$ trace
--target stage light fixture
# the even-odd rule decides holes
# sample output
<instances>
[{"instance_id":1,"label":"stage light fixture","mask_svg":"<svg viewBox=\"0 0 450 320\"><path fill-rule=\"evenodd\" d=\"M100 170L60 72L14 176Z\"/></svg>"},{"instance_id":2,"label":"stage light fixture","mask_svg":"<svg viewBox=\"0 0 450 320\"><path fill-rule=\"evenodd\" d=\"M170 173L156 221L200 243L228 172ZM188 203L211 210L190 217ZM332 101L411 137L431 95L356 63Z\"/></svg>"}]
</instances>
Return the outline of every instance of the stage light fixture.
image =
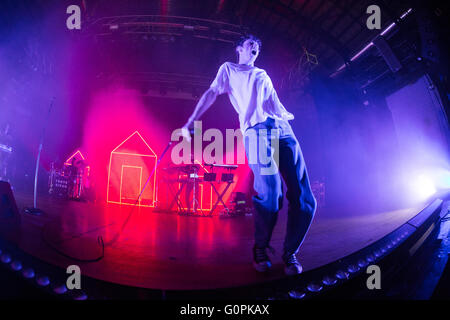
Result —
<instances>
[{"instance_id":1,"label":"stage light fixture","mask_svg":"<svg viewBox=\"0 0 450 320\"><path fill-rule=\"evenodd\" d=\"M34 270L31 268L26 268L28 269L24 269L22 273L23 276L28 279L34 278L35 274Z\"/></svg>"},{"instance_id":2,"label":"stage light fixture","mask_svg":"<svg viewBox=\"0 0 450 320\"><path fill-rule=\"evenodd\" d=\"M345 272L346 271L338 270L336 274L336 278L340 279L341 280L345 280L349 278L349 273Z\"/></svg>"},{"instance_id":3,"label":"stage light fixture","mask_svg":"<svg viewBox=\"0 0 450 320\"><path fill-rule=\"evenodd\" d=\"M329 276L327 276L323 278L322 283L328 286L331 286L337 283L337 279Z\"/></svg>"},{"instance_id":4,"label":"stage light fixture","mask_svg":"<svg viewBox=\"0 0 450 320\"><path fill-rule=\"evenodd\" d=\"M358 261L358 266L362 268L366 267L368 264L369 263L365 260L362 259Z\"/></svg>"},{"instance_id":5,"label":"stage light fixture","mask_svg":"<svg viewBox=\"0 0 450 320\"><path fill-rule=\"evenodd\" d=\"M44 287L49 285L50 283L50 281L48 277L46 276L42 276L38 277L36 281L38 285Z\"/></svg>"},{"instance_id":6,"label":"stage light fixture","mask_svg":"<svg viewBox=\"0 0 450 320\"><path fill-rule=\"evenodd\" d=\"M22 268L22 263L20 261L16 260L12 262L11 265L12 270L16 271L20 271Z\"/></svg>"},{"instance_id":7,"label":"stage light fixture","mask_svg":"<svg viewBox=\"0 0 450 320\"><path fill-rule=\"evenodd\" d=\"M88 297L85 293L81 293L73 297L73 299L79 301L83 300L87 300L88 298Z\"/></svg>"},{"instance_id":8,"label":"stage light fixture","mask_svg":"<svg viewBox=\"0 0 450 320\"><path fill-rule=\"evenodd\" d=\"M10 263L12 259L10 254L6 253L3 253L1 257L1 261L6 264Z\"/></svg>"},{"instance_id":9,"label":"stage light fixture","mask_svg":"<svg viewBox=\"0 0 450 320\"><path fill-rule=\"evenodd\" d=\"M53 289L53 292L57 294L63 294L67 292L67 288L65 284L58 286Z\"/></svg>"},{"instance_id":10,"label":"stage light fixture","mask_svg":"<svg viewBox=\"0 0 450 320\"><path fill-rule=\"evenodd\" d=\"M320 292L323 288L324 287L317 283L312 282L314 283L312 283L308 284L307 289L308 291L313 292Z\"/></svg>"},{"instance_id":11,"label":"stage light fixture","mask_svg":"<svg viewBox=\"0 0 450 320\"><path fill-rule=\"evenodd\" d=\"M437 192L433 179L432 180L430 176L423 174L421 174L411 180L410 183L414 197L418 199L419 200L425 200L432 195Z\"/></svg>"},{"instance_id":12,"label":"stage light fixture","mask_svg":"<svg viewBox=\"0 0 450 320\"><path fill-rule=\"evenodd\" d=\"M292 290L288 292L289 297L293 299L300 300L298 299L302 299L307 295L304 292L295 290Z\"/></svg>"},{"instance_id":13,"label":"stage light fixture","mask_svg":"<svg viewBox=\"0 0 450 320\"><path fill-rule=\"evenodd\" d=\"M347 269L348 272L353 274L354 273L358 272L360 269L361 268L357 265L350 265Z\"/></svg>"},{"instance_id":14,"label":"stage light fixture","mask_svg":"<svg viewBox=\"0 0 450 320\"><path fill-rule=\"evenodd\" d=\"M374 45L373 42L370 42L362 49L352 57L351 57L350 61L353 61L363 54L364 52ZM386 34L396 25L396 22L393 22L380 33L380 36L384 36ZM408 10L401 15L399 20L403 20L406 16L412 12L412 8L409 8ZM340 71L345 68L346 68L347 64L342 64L330 77L334 77L336 73Z\"/></svg>"}]
</instances>

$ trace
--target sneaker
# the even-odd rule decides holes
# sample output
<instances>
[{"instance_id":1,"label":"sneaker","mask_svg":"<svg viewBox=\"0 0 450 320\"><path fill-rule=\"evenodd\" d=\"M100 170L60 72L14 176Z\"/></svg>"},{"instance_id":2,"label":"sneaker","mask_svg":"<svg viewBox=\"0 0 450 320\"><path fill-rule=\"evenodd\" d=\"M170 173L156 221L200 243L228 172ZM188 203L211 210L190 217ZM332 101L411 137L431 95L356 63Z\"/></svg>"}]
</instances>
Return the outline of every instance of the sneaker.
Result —
<instances>
[{"instance_id":1,"label":"sneaker","mask_svg":"<svg viewBox=\"0 0 450 320\"><path fill-rule=\"evenodd\" d=\"M300 263L299 263L295 254L284 256L283 259L285 263L285 274L289 276L294 275L296 275L302 273L302 267Z\"/></svg>"},{"instance_id":2,"label":"sneaker","mask_svg":"<svg viewBox=\"0 0 450 320\"><path fill-rule=\"evenodd\" d=\"M254 246L253 249L253 255L254 259L253 264L254 268L259 272L264 272L268 271L271 267L272 265L266 251L267 248L261 248Z\"/></svg>"}]
</instances>

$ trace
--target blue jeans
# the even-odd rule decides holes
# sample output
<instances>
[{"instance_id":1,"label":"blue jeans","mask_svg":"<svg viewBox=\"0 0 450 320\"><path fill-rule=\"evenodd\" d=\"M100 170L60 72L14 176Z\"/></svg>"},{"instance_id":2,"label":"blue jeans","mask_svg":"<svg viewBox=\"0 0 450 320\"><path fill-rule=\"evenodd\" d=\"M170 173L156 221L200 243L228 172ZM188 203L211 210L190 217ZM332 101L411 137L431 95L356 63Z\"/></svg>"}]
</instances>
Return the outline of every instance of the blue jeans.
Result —
<instances>
[{"instance_id":1,"label":"blue jeans","mask_svg":"<svg viewBox=\"0 0 450 320\"><path fill-rule=\"evenodd\" d=\"M317 205L316 201L311 189L305 163L299 143L294 134L291 127L287 121L270 118L265 121L247 129L244 134L245 148L250 167L254 175L254 188L257 194L253 199L255 210L254 222L255 226L255 246L263 248L268 247L279 211L282 207L283 197L283 190L282 177L287 187L288 211L287 231L285 236L283 257L297 253L311 224Z\"/></svg>"}]
</instances>

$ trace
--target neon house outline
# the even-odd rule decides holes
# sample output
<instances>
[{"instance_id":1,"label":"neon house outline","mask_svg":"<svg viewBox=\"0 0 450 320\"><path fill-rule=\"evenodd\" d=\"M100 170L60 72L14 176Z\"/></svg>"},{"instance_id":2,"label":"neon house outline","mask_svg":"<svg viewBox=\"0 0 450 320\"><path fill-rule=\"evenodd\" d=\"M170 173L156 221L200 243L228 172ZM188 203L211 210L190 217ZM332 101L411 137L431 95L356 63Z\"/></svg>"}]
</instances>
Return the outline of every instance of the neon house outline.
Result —
<instances>
[{"instance_id":1,"label":"neon house outline","mask_svg":"<svg viewBox=\"0 0 450 320\"><path fill-rule=\"evenodd\" d=\"M110 191L111 167L113 160L113 155L125 155L143 157L155 158L154 165L153 185L152 200L152 204L150 205L141 204L142 196L139 200L138 205L144 207L155 207L157 191L156 193L156 178L157 174L156 170L157 156L153 150L148 144L139 132L136 130L116 147L116 148L111 151L109 164L108 168L107 191L107 203L112 203L124 205L135 205L132 203L122 202L122 183L124 167L127 168L140 168L140 183L139 194L142 189L142 176L143 166L121 165L120 173L119 197L119 201L110 200L110 196L109 191ZM124 152L116 151L121 147L130 139L136 135L137 135L149 150L153 154L149 155L139 153ZM151 172L151 168L149 168L149 173Z\"/></svg>"},{"instance_id":2,"label":"neon house outline","mask_svg":"<svg viewBox=\"0 0 450 320\"><path fill-rule=\"evenodd\" d=\"M69 166L73 165L72 164L71 162L74 157L76 157L76 156L78 153L83 161L87 160L85 158L79 149L71 155L64 163L64 165ZM87 176L89 176L90 172L90 166L86 166L87 172Z\"/></svg>"}]
</instances>

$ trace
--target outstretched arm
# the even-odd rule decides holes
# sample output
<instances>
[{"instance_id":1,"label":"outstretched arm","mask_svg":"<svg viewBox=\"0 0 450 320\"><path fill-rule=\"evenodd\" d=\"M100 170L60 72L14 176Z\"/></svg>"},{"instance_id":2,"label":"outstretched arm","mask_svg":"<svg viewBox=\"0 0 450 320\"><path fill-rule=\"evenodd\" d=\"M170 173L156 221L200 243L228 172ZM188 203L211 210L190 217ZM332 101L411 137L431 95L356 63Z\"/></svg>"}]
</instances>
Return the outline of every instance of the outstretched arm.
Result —
<instances>
[{"instance_id":1,"label":"outstretched arm","mask_svg":"<svg viewBox=\"0 0 450 320\"><path fill-rule=\"evenodd\" d=\"M214 102L219 94L227 93L229 89L228 81L227 68L227 62L221 65L216 76L209 89L204 92L197 104L192 114L182 129L182 136L185 137L189 142L190 140L189 129L193 127L194 121L199 119L203 114Z\"/></svg>"},{"instance_id":2,"label":"outstretched arm","mask_svg":"<svg viewBox=\"0 0 450 320\"><path fill-rule=\"evenodd\" d=\"M210 107L215 101L217 97L217 93L214 89L210 88L209 89L205 91L199 100L192 114L186 123L184 127L189 128L193 127L193 122L201 117L205 111L207 111Z\"/></svg>"},{"instance_id":3,"label":"outstretched arm","mask_svg":"<svg viewBox=\"0 0 450 320\"><path fill-rule=\"evenodd\" d=\"M194 121L199 119L210 107L215 101L218 95L217 91L210 87L209 89L205 91L199 100L192 114L182 129L182 135L190 141L189 129L193 127Z\"/></svg>"}]
</instances>

